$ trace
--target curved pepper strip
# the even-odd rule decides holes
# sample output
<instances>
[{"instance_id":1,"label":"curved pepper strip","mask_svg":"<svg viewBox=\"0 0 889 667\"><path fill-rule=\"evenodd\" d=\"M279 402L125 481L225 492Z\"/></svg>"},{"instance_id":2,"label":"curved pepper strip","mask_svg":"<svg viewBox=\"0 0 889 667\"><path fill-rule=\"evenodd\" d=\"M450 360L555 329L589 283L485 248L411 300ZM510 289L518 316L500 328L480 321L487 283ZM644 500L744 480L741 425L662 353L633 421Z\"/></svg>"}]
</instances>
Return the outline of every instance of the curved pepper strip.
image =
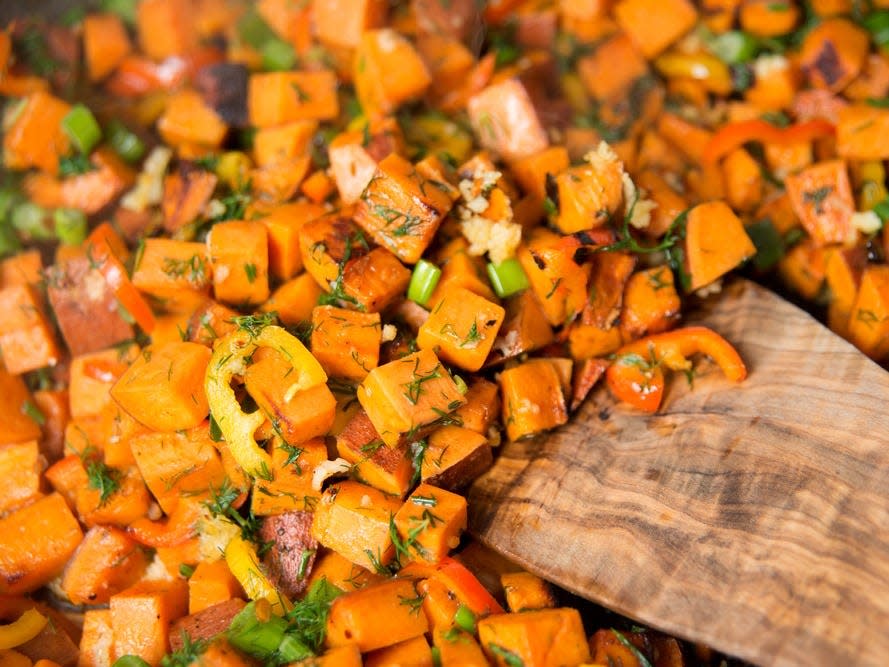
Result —
<instances>
[{"instance_id":1,"label":"curved pepper strip","mask_svg":"<svg viewBox=\"0 0 889 667\"><path fill-rule=\"evenodd\" d=\"M21 645L37 636L42 630L48 621L47 617L41 614L35 609L28 609L14 622L4 625L0 625L0 650L11 649Z\"/></svg>"},{"instance_id":2,"label":"curved pepper strip","mask_svg":"<svg viewBox=\"0 0 889 667\"><path fill-rule=\"evenodd\" d=\"M784 145L811 141L818 138L832 136L835 132L834 125L822 119L815 119L795 124L783 129L763 120L753 119L731 123L722 127L715 133L706 146L703 153L703 162L712 164L734 150L751 141Z\"/></svg>"},{"instance_id":3,"label":"curved pepper strip","mask_svg":"<svg viewBox=\"0 0 889 667\"><path fill-rule=\"evenodd\" d=\"M277 350L294 368L293 383L287 393L293 393L314 387L327 381L327 376L320 364L298 339L279 326L269 325L258 331L239 329L229 334L218 341L209 363L205 380L205 389L211 413L221 432L233 457L245 472L254 476L268 476L271 466L271 457L257 444L254 433L267 419L260 409L248 414L242 411L231 386L232 376L245 373L247 360L260 346Z\"/></svg>"},{"instance_id":4,"label":"curved pepper strip","mask_svg":"<svg viewBox=\"0 0 889 667\"><path fill-rule=\"evenodd\" d=\"M175 547L183 544L197 534L198 523L202 515L199 503L182 499L173 511L165 521L153 521L144 517L133 522L127 529L128 533L142 545L154 548L167 547Z\"/></svg>"},{"instance_id":5,"label":"curved pepper strip","mask_svg":"<svg viewBox=\"0 0 889 667\"><path fill-rule=\"evenodd\" d=\"M617 351L615 361L606 371L606 380L609 388L616 397L648 412L653 412L658 409L663 395L663 373L661 366L674 370L689 371L692 365L688 358L698 353L708 356L717 364L728 379L739 383L747 377L746 366L735 348L719 334L705 327L686 327L640 339L622 347Z\"/></svg>"},{"instance_id":6,"label":"curved pepper strip","mask_svg":"<svg viewBox=\"0 0 889 667\"><path fill-rule=\"evenodd\" d=\"M490 614L503 613L504 609L473 574L457 560L449 556L443 556L436 565L415 561L410 563L399 571L399 576L436 579L446 586L448 590L454 593L463 605L469 608L476 616L485 616Z\"/></svg>"},{"instance_id":7,"label":"curved pepper strip","mask_svg":"<svg viewBox=\"0 0 889 667\"><path fill-rule=\"evenodd\" d=\"M248 597L252 600L266 600L270 605L273 613L280 616L292 608L292 603L276 589L263 572L259 564L258 556L254 546L239 536L235 536L227 545L225 551L225 560L233 576L238 580Z\"/></svg>"}]
</instances>

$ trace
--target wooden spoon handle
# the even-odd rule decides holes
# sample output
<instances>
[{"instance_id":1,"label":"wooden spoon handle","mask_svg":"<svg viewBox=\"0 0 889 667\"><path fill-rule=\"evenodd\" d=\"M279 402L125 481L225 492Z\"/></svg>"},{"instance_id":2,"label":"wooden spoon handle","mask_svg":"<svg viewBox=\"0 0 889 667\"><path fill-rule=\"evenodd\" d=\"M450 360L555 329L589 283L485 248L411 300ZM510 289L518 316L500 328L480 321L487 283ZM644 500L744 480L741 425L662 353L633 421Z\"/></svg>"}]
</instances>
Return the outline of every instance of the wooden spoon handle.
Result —
<instances>
[{"instance_id":1,"label":"wooden spoon handle","mask_svg":"<svg viewBox=\"0 0 889 667\"><path fill-rule=\"evenodd\" d=\"M706 361L691 390L681 375L674 376L659 414L648 416L616 404L603 388L593 395L569 424L549 436L505 445L494 467L470 491L470 530L483 542L561 586L650 625L757 663L781 665L886 665L889 654L889 416L889 374L801 310L746 280L733 285L694 321L711 327L737 345L751 372L742 386L730 384Z\"/></svg>"}]
</instances>

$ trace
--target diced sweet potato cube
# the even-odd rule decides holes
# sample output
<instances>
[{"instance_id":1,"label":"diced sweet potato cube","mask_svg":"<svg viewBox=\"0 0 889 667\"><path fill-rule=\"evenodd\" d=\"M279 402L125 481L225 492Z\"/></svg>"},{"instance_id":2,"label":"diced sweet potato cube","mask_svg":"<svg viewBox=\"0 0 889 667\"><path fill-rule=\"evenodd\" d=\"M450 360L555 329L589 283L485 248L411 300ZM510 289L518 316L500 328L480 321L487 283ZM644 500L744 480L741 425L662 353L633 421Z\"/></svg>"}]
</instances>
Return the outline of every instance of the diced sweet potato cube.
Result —
<instances>
[{"instance_id":1,"label":"diced sweet potato cube","mask_svg":"<svg viewBox=\"0 0 889 667\"><path fill-rule=\"evenodd\" d=\"M537 576L527 572L503 573L500 578L504 591L509 612L518 612L556 607L556 602L551 587L546 581Z\"/></svg>"},{"instance_id":2,"label":"diced sweet potato cube","mask_svg":"<svg viewBox=\"0 0 889 667\"><path fill-rule=\"evenodd\" d=\"M379 244L388 248L403 261L410 264L416 263L431 242L442 219L453 205L450 197L432 181L421 175L410 162L396 154L391 154L380 162L372 180L365 190L355 215L355 221Z\"/></svg>"},{"instance_id":3,"label":"diced sweet potato cube","mask_svg":"<svg viewBox=\"0 0 889 667\"><path fill-rule=\"evenodd\" d=\"M14 123L4 132L3 145L3 154L4 166L11 169L26 169L30 167L36 167L49 174L55 175L58 169L59 158L69 152L70 144L68 137L62 129L61 121L70 110L70 106L65 102L44 91L38 91L28 96L24 106L20 112L16 114Z\"/></svg>"},{"instance_id":4,"label":"diced sweet potato cube","mask_svg":"<svg viewBox=\"0 0 889 667\"><path fill-rule=\"evenodd\" d=\"M453 253L442 254L440 267L442 271L438 284L429 299L428 303L433 309L446 292L456 287L466 288L479 296L492 301L496 299L484 271L484 267L477 257L470 256L468 250L468 244L462 236L450 243L447 247L453 249Z\"/></svg>"},{"instance_id":5,"label":"diced sweet potato cube","mask_svg":"<svg viewBox=\"0 0 889 667\"><path fill-rule=\"evenodd\" d=\"M110 388L126 371L139 354L138 345L125 345L119 349L115 348L76 356L71 360L69 388L70 414L75 419L96 416L111 402Z\"/></svg>"},{"instance_id":6,"label":"diced sweet potato cube","mask_svg":"<svg viewBox=\"0 0 889 667\"><path fill-rule=\"evenodd\" d=\"M207 294L211 283L211 273L205 244L164 238L145 239L142 252L131 278L134 285L143 292L162 300L167 305L173 305L173 310L178 310L171 302L175 302L182 291L190 292L193 299L194 293Z\"/></svg>"},{"instance_id":7,"label":"diced sweet potato cube","mask_svg":"<svg viewBox=\"0 0 889 667\"><path fill-rule=\"evenodd\" d=\"M871 265L864 270L856 299L850 315L848 330L851 342L869 356L878 360L884 358L889 350L889 299L889 267L882 265Z\"/></svg>"},{"instance_id":8,"label":"diced sweet potato cube","mask_svg":"<svg viewBox=\"0 0 889 667\"><path fill-rule=\"evenodd\" d=\"M164 180L164 194L162 202L162 211L164 215L164 229L171 234L176 232L194 222L203 211L214 193L218 180L216 175L211 172L193 168L185 169L181 168L177 171L166 176Z\"/></svg>"},{"instance_id":9,"label":"diced sweet potato cube","mask_svg":"<svg viewBox=\"0 0 889 667\"><path fill-rule=\"evenodd\" d=\"M630 37L634 44L647 58L651 59L659 54L693 27L697 19L697 12L692 4L686 0L669 0L665 2L653 2L649 0L622 0L614 8L615 17L619 25Z\"/></svg>"},{"instance_id":10,"label":"diced sweet potato cube","mask_svg":"<svg viewBox=\"0 0 889 667\"><path fill-rule=\"evenodd\" d=\"M35 419L36 415L32 409L33 399L22 377L8 372L0 362L0 394L3 398L0 402L0 444L8 444L24 442L39 439L41 435L40 426Z\"/></svg>"},{"instance_id":11,"label":"diced sweet potato cube","mask_svg":"<svg viewBox=\"0 0 889 667\"><path fill-rule=\"evenodd\" d=\"M348 259L358 257L368 252L368 245L363 233L346 215L328 215L304 225L299 234L300 251L305 269L316 281L321 288L328 292L344 268L344 264Z\"/></svg>"},{"instance_id":12,"label":"diced sweet potato cube","mask_svg":"<svg viewBox=\"0 0 889 667\"><path fill-rule=\"evenodd\" d=\"M421 635L367 653L364 657L364 667L384 667L388 665L411 665L415 667L434 667L433 657L428 643L425 637Z\"/></svg>"},{"instance_id":13,"label":"diced sweet potato cube","mask_svg":"<svg viewBox=\"0 0 889 667\"><path fill-rule=\"evenodd\" d=\"M322 438L313 438L296 446L277 441L271 453L272 463L271 468L272 480L255 479L251 503L251 511L258 516L276 515L291 511L304 511L311 510L320 498L322 493L313 487L313 474L316 467L327 460L327 448Z\"/></svg>"},{"instance_id":14,"label":"diced sweet potato cube","mask_svg":"<svg viewBox=\"0 0 889 667\"><path fill-rule=\"evenodd\" d=\"M186 0L145 0L139 3L137 14L137 30L140 44L145 54L156 61L161 61L168 57L185 55L195 46L198 35L194 28L195 13L191 9L196 5Z\"/></svg>"},{"instance_id":15,"label":"diced sweet potato cube","mask_svg":"<svg viewBox=\"0 0 889 667\"><path fill-rule=\"evenodd\" d=\"M333 647L351 643L357 644L363 653L395 644L422 635L429 630L425 614L415 612L403 601L419 597L415 588L416 582L409 579L394 579L384 583L338 597L332 605L327 623L327 644Z\"/></svg>"},{"instance_id":16,"label":"diced sweet potato cube","mask_svg":"<svg viewBox=\"0 0 889 667\"><path fill-rule=\"evenodd\" d=\"M783 281L806 299L814 299L822 288L826 275L826 262L827 254L826 250L811 239L807 238L790 248L779 261L778 269Z\"/></svg>"},{"instance_id":17,"label":"diced sweet potato cube","mask_svg":"<svg viewBox=\"0 0 889 667\"><path fill-rule=\"evenodd\" d=\"M865 64L869 48L869 37L867 31L846 18L835 17L824 20L807 33L802 45L800 56L800 66L815 87L830 89L833 93L840 91L859 75Z\"/></svg>"},{"instance_id":18,"label":"diced sweet potato cube","mask_svg":"<svg viewBox=\"0 0 889 667\"><path fill-rule=\"evenodd\" d=\"M390 519L398 510L401 503L372 487L353 481L347 481L328 487L314 511L313 533L318 542L335 551L355 564L373 569L390 561L394 553L389 531Z\"/></svg>"},{"instance_id":19,"label":"diced sweet potato cube","mask_svg":"<svg viewBox=\"0 0 889 667\"><path fill-rule=\"evenodd\" d=\"M314 308L323 292L311 274L306 272L283 284L274 291L270 297L261 307L262 312L276 312L281 322L287 326L297 326L311 321Z\"/></svg>"},{"instance_id":20,"label":"diced sweet potato cube","mask_svg":"<svg viewBox=\"0 0 889 667\"><path fill-rule=\"evenodd\" d=\"M398 442L401 435L431 423L462 405L465 400L448 372L432 350L422 350L372 370L359 387L356 396L385 443L391 446Z\"/></svg>"},{"instance_id":21,"label":"diced sweet potato cube","mask_svg":"<svg viewBox=\"0 0 889 667\"><path fill-rule=\"evenodd\" d=\"M405 443L390 447L386 447L364 410L359 408L348 421L337 437L337 449L339 456L353 464L354 475L364 482L390 495L403 497L409 489L414 476L413 462L410 445Z\"/></svg>"},{"instance_id":22,"label":"diced sweet potato cube","mask_svg":"<svg viewBox=\"0 0 889 667\"><path fill-rule=\"evenodd\" d=\"M486 667L489 663L477 641L469 633L461 632L454 636L446 630L437 627L433 633L433 643L439 650L442 665L462 665L466 667Z\"/></svg>"},{"instance_id":23,"label":"diced sweet potato cube","mask_svg":"<svg viewBox=\"0 0 889 667\"><path fill-rule=\"evenodd\" d=\"M500 383L503 400L503 419L509 439L514 440L562 425L567 422L567 411L561 380L553 365L546 359L533 359L504 371L500 374Z\"/></svg>"},{"instance_id":24,"label":"diced sweet potato cube","mask_svg":"<svg viewBox=\"0 0 889 667\"><path fill-rule=\"evenodd\" d=\"M15 595L35 590L58 575L81 541L82 533L79 525L61 495L52 493L0 520L0 533L6 537L0 543L0 594Z\"/></svg>"},{"instance_id":25,"label":"diced sweet potato cube","mask_svg":"<svg viewBox=\"0 0 889 667\"><path fill-rule=\"evenodd\" d=\"M21 252L0 261L0 287L8 287L14 285L36 285L41 281L43 264L40 251L35 249Z\"/></svg>"},{"instance_id":26,"label":"diced sweet potato cube","mask_svg":"<svg viewBox=\"0 0 889 667\"><path fill-rule=\"evenodd\" d=\"M423 482L415 489L395 516L395 524L399 534L414 559L427 562L437 562L459 543L461 533L465 529L467 520L466 499L462 496Z\"/></svg>"},{"instance_id":27,"label":"diced sweet potato cube","mask_svg":"<svg viewBox=\"0 0 889 667\"><path fill-rule=\"evenodd\" d=\"M295 445L326 434L333 422L336 405L334 396L323 382L307 389L297 390L297 378L293 373L293 365L275 350L265 349L261 358L254 358L254 363L248 366L245 376L245 383L247 390L267 416L275 429L288 444Z\"/></svg>"},{"instance_id":28,"label":"diced sweet potato cube","mask_svg":"<svg viewBox=\"0 0 889 667\"><path fill-rule=\"evenodd\" d=\"M4 513L26 504L39 496L41 475L44 465L40 457L40 452L37 441L33 440L28 442L0 446L0 479L4 479L4 492L0 498L0 513Z\"/></svg>"},{"instance_id":29,"label":"diced sweet potato cube","mask_svg":"<svg viewBox=\"0 0 889 667\"><path fill-rule=\"evenodd\" d=\"M366 32L362 35L355 54L353 77L358 98L365 113L370 117L389 115L405 101L421 97L431 83L431 78L425 63L409 40L390 27Z\"/></svg>"},{"instance_id":30,"label":"diced sweet potato cube","mask_svg":"<svg viewBox=\"0 0 889 667\"><path fill-rule=\"evenodd\" d=\"M566 234L592 229L606 223L623 202L622 185L621 179L623 171L621 162L615 158L609 159L596 159L592 163L569 168L556 176L558 216L554 220L560 231Z\"/></svg>"},{"instance_id":31,"label":"diced sweet potato cube","mask_svg":"<svg viewBox=\"0 0 889 667\"><path fill-rule=\"evenodd\" d=\"M311 351L329 376L340 377L361 380L374 368L378 366L381 340L381 321L378 313L363 313L327 306L318 306L313 311L312 326Z\"/></svg>"},{"instance_id":32,"label":"diced sweet potato cube","mask_svg":"<svg viewBox=\"0 0 889 667\"><path fill-rule=\"evenodd\" d=\"M84 613L80 655L77 663L79 667L102 667L106 665L112 665L116 659L113 650L113 632L111 624L111 611L107 609L90 609Z\"/></svg>"},{"instance_id":33,"label":"diced sweet potato cube","mask_svg":"<svg viewBox=\"0 0 889 667\"><path fill-rule=\"evenodd\" d=\"M532 290L526 290L507 301L505 318L486 362L488 366L543 347L551 343L554 337L552 328L545 317L541 306Z\"/></svg>"},{"instance_id":34,"label":"diced sweet potato cube","mask_svg":"<svg viewBox=\"0 0 889 667\"><path fill-rule=\"evenodd\" d=\"M468 429L455 426L443 426L432 433L427 440L428 444L422 460L421 475L423 481L439 487L454 490L464 487L491 466L493 459L491 448L486 436Z\"/></svg>"},{"instance_id":35,"label":"diced sweet potato cube","mask_svg":"<svg viewBox=\"0 0 889 667\"><path fill-rule=\"evenodd\" d=\"M626 286L620 318L620 330L625 339L630 340L648 334L659 333L668 329L678 321L680 316L681 302L675 288L673 274L669 266L657 266L639 272L631 276Z\"/></svg>"},{"instance_id":36,"label":"diced sweet potato cube","mask_svg":"<svg viewBox=\"0 0 889 667\"><path fill-rule=\"evenodd\" d=\"M99 271L91 267L89 259L83 255L53 266L47 271L47 294L63 337L72 356L103 350L123 341L132 339L134 335L133 327L124 318L120 311L120 307L113 291Z\"/></svg>"},{"instance_id":37,"label":"diced sweet potato cube","mask_svg":"<svg viewBox=\"0 0 889 667\"><path fill-rule=\"evenodd\" d=\"M312 11L318 38L323 42L340 47L351 48L358 46L362 33L383 25L389 5L386 0L312 0Z\"/></svg>"},{"instance_id":38,"label":"diced sweet potato cube","mask_svg":"<svg viewBox=\"0 0 889 667\"><path fill-rule=\"evenodd\" d=\"M0 312L5 313L0 323L0 353L7 368L11 373L20 374L48 366L53 366L60 360L61 354L48 321L42 310L42 305L33 288L27 285L15 285L0 288Z\"/></svg>"},{"instance_id":39,"label":"diced sweet potato cube","mask_svg":"<svg viewBox=\"0 0 889 667\"><path fill-rule=\"evenodd\" d=\"M410 281L411 273L399 260L395 255L384 248L377 247L367 253L349 261L346 265L343 274L343 289L348 299L352 299L360 308L372 313L383 311L400 298L404 293Z\"/></svg>"},{"instance_id":40,"label":"diced sweet potato cube","mask_svg":"<svg viewBox=\"0 0 889 667\"><path fill-rule=\"evenodd\" d=\"M294 202L272 208L260 221L268 228L268 240L269 270L274 277L286 281L300 272L303 268L299 245L299 231L304 224L322 216L325 212L324 207L310 202Z\"/></svg>"},{"instance_id":41,"label":"diced sweet potato cube","mask_svg":"<svg viewBox=\"0 0 889 667\"><path fill-rule=\"evenodd\" d=\"M187 583L180 578L167 581L143 581L111 597L110 607L115 657L134 655L153 665L159 664L162 657L167 653L169 644L169 630L171 622L186 614L187 608Z\"/></svg>"},{"instance_id":42,"label":"diced sweet potato cube","mask_svg":"<svg viewBox=\"0 0 889 667\"><path fill-rule=\"evenodd\" d=\"M316 71L255 73L250 76L248 87L248 111L251 125L261 128L272 127L295 121L306 120L333 120L339 113L339 104L337 96L337 79L334 72L325 70Z\"/></svg>"},{"instance_id":43,"label":"diced sweet potato cube","mask_svg":"<svg viewBox=\"0 0 889 667\"><path fill-rule=\"evenodd\" d=\"M192 342L173 342L157 347L152 345L144 349L137 359L111 389L111 397L132 416L147 427L160 431L173 431L195 427L205 419L209 411L204 385L204 377L211 353L207 347Z\"/></svg>"},{"instance_id":44,"label":"diced sweet potato cube","mask_svg":"<svg viewBox=\"0 0 889 667\"><path fill-rule=\"evenodd\" d=\"M42 437L39 441L40 451L49 464L53 463L61 457L64 447L64 437L66 426L70 419L69 400L69 393L67 389L49 389L35 391L32 399L45 420L42 426Z\"/></svg>"},{"instance_id":45,"label":"diced sweet potato cube","mask_svg":"<svg viewBox=\"0 0 889 667\"><path fill-rule=\"evenodd\" d=\"M215 298L220 301L237 305L262 303L269 297L268 272L268 229L260 222L229 221L215 224L207 238L208 253L212 269Z\"/></svg>"},{"instance_id":46,"label":"diced sweet potato cube","mask_svg":"<svg viewBox=\"0 0 889 667\"><path fill-rule=\"evenodd\" d=\"M109 473L114 474L118 487L103 500L105 488L93 482L84 469L83 476L84 480L77 488L75 494L75 509L80 520L88 527L99 525L109 525L125 527L147 515L151 501L150 496L141 476L135 468L124 470L110 470Z\"/></svg>"},{"instance_id":47,"label":"diced sweet potato cube","mask_svg":"<svg viewBox=\"0 0 889 667\"><path fill-rule=\"evenodd\" d=\"M434 308L429 318L420 328L417 341L421 348L434 349L442 359L463 369L474 372L481 368L491 350L505 315L505 310L500 306L461 287L455 287L446 293Z\"/></svg>"},{"instance_id":48,"label":"diced sweet potato cube","mask_svg":"<svg viewBox=\"0 0 889 667\"><path fill-rule=\"evenodd\" d=\"M583 310L587 302L587 294L588 268L577 264L574 260L574 253L579 244L573 237L561 238L545 229L539 228L533 231L519 248L517 256L548 322L554 326L559 326L572 319Z\"/></svg>"},{"instance_id":49,"label":"diced sweet potato cube","mask_svg":"<svg viewBox=\"0 0 889 667\"><path fill-rule=\"evenodd\" d=\"M358 202L364 190L373 178L377 168L377 162L369 153L363 143L362 133L355 131L342 133L331 141L328 151L331 172L335 180L342 201L346 204L353 204Z\"/></svg>"},{"instance_id":50,"label":"diced sweet potato cube","mask_svg":"<svg viewBox=\"0 0 889 667\"><path fill-rule=\"evenodd\" d=\"M569 664L581 664L590 660L590 653L579 612L571 607L527 612L520 614L499 614L486 617L478 623L479 642L490 659L500 664L498 656L506 652L514 655L526 665Z\"/></svg>"},{"instance_id":51,"label":"diced sweet potato cube","mask_svg":"<svg viewBox=\"0 0 889 667\"><path fill-rule=\"evenodd\" d=\"M828 326L837 334L848 338L849 319L857 297L863 271L867 264L867 255L864 247L858 246L851 249L834 249L828 253L825 265L825 277L831 297L828 307Z\"/></svg>"},{"instance_id":52,"label":"diced sweet potato cube","mask_svg":"<svg viewBox=\"0 0 889 667\"><path fill-rule=\"evenodd\" d=\"M95 82L104 78L114 70L124 57L130 53L132 46L127 30L120 17L113 13L92 13L83 18L83 33L84 57L90 81Z\"/></svg>"},{"instance_id":53,"label":"diced sweet potato cube","mask_svg":"<svg viewBox=\"0 0 889 667\"><path fill-rule=\"evenodd\" d=\"M755 247L747 235L742 223L728 205L721 201L701 203L689 212L686 225L686 258L688 273L688 290L695 290L711 283L756 253Z\"/></svg>"},{"instance_id":54,"label":"diced sweet potato cube","mask_svg":"<svg viewBox=\"0 0 889 667\"><path fill-rule=\"evenodd\" d=\"M189 341L212 347L218 339L237 329L237 325L231 320L239 314L237 312L208 298L204 303L193 311L190 316L185 330Z\"/></svg>"},{"instance_id":55,"label":"diced sweet potato cube","mask_svg":"<svg viewBox=\"0 0 889 667\"><path fill-rule=\"evenodd\" d=\"M481 434L487 434L490 428L498 418L500 413L500 404L499 389L496 384L482 378L477 378L471 382L465 397L467 402L455 412L454 417L461 422L463 427Z\"/></svg>"},{"instance_id":56,"label":"diced sweet potato cube","mask_svg":"<svg viewBox=\"0 0 889 667\"><path fill-rule=\"evenodd\" d=\"M165 109L157 123L158 132L167 144L177 147L190 146L197 146L204 149L218 147L222 142L227 132L227 126L213 109L207 105L198 93L188 90L183 90L173 95L168 101Z\"/></svg>"},{"instance_id":57,"label":"diced sweet potato cube","mask_svg":"<svg viewBox=\"0 0 889 667\"><path fill-rule=\"evenodd\" d=\"M198 564L188 581L189 599L188 614L195 614L205 609L239 596L243 594L241 587L231 572L225 560L203 561Z\"/></svg>"},{"instance_id":58,"label":"diced sweet potato cube","mask_svg":"<svg viewBox=\"0 0 889 667\"><path fill-rule=\"evenodd\" d=\"M141 546L120 529L100 526L95 526L88 531L66 567L62 579L62 588L70 600L75 604L102 604L108 602L111 596L134 584L140 579L148 564L148 556Z\"/></svg>"},{"instance_id":59,"label":"diced sweet potato cube","mask_svg":"<svg viewBox=\"0 0 889 667\"><path fill-rule=\"evenodd\" d=\"M323 550L313 567L309 582L309 588L322 578L329 583L346 592L358 590L372 584L384 581L383 577L353 563L335 551Z\"/></svg>"},{"instance_id":60,"label":"diced sweet potato cube","mask_svg":"<svg viewBox=\"0 0 889 667\"><path fill-rule=\"evenodd\" d=\"M279 126L259 129L255 135L253 148L256 164L262 167L291 161L306 154L318 126L316 121L294 121Z\"/></svg>"},{"instance_id":61,"label":"diced sweet potato cube","mask_svg":"<svg viewBox=\"0 0 889 667\"><path fill-rule=\"evenodd\" d=\"M213 442L210 437L208 424L203 424L190 430L164 433L152 432L131 438L130 447L143 479L166 514L173 513L181 497L197 498L208 497L213 488L219 488L227 477Z\"/></svg>"},{"instance_id":62,"label":"diced sweet potato cube","mask_svg":"<svg viewBox=\"0 0 889 667\"><path fill-rule=\"evenodd\" d=\"M840 159L815 164L796 174L787 177L785 183L793 208L806 230L816 243L823 245L834 243L846 244L856 236L856 230L852 223L852 215L855 210L855 206L845 161Z\"/></svg>"},{"instance_id":63,"label":"diced sweet potato cube","mask_svg":"<svg viewBox=\"0 0 889 667\"><path fill-rule=\"evenodd\" d=\"M524 85L518 79L510 79L489 86L469 99L467 108L472 126L479 141L483 147L502 157L505 161L514 161L529 157L542 151L548 147L549 140Z\"/></svg>"},{"instance_id":64,"label":"diced sweet potato cube","mask_svg":"<svg viewBox=\"0 0 889 667\"><path fill-rule=\"evenodd\" d=\"M837 143L837 152L840 156L850 160L881 160L889 157L889 110L874 107L867 104L854 104L839 108L836 139Z\"/></svg>"}]
</instances>

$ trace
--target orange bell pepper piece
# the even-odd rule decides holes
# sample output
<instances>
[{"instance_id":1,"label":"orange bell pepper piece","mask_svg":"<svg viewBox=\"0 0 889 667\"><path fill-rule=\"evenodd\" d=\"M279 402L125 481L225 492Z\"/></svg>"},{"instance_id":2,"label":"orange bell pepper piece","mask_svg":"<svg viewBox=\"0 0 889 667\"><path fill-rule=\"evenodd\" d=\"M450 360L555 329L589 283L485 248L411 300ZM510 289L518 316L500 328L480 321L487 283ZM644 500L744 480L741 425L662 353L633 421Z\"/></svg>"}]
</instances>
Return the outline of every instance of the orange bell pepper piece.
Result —
<instances>
[{"instance_id":1,"label":"orange bell pepper piece","mask_svg":"<svg viewBox=\"0 0 889 667\"><path fill-rule=\"evenodd\" d=\"M449 556L443 556L436 565L415 561L400 570L399 576L437 579L477 616L485 616L491 614L504 613L503 608L497 601L470 571L458 561Z\"/></svg>"},{"instance_id":2,"label":"orange bell pepper piece","mask_svg":"<svg viewBox=\"0 0 889 667\"><path fill-rule=\"evenodd\" d=\"M664 377L662 368L685 371L691 370L691 363L688 358L696 354L703 354L711 358L720 368L728 379L739 383L747 377L746 366L735 348L721 336L708 328L695 326L677 329L672 331L643 338L623 346L617 351L615 361L606 371L606 380L609 388L616 397L647 412L655 412L659 407L663 394Z\"/></svg>"},{"instance_id":3,"label":"orange bell pepper piece","mask_svg":"<svg viewBox=\"0 0 889 667\"><path fill-rule=\"evenodd\" d=\"M785 145L808 142L821 137L832 136L835 131L834 125L822 119L815 119L795 124L786 128L780 128L764 120L753 119L726 124L715 133L705 147L703 154L703 162L711 164L751 141Z\"/></svg>"}]
</instances>

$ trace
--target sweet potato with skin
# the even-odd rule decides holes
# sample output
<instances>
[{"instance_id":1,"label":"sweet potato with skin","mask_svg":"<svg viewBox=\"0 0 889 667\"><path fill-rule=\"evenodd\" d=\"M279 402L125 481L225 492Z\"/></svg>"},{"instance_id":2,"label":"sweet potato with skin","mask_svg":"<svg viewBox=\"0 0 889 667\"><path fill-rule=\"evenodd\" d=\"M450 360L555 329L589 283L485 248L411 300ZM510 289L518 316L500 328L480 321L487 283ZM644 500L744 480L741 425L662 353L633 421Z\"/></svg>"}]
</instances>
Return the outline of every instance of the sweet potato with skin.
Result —
<instances>
[{"instance_id":1,"label":"sweet potato with skin","mask_svg":"<svg viewBox=\"0 0 889 667\"><path fill-rule=\"evenodd\" d=\"M112 289L98 270L92 268L88 257L79 256L61 264L57 264L47 270L47 295L63 337L72 355L80 355L105 349L123 341L133 339L134 329L121 314L119 304Z\"/></svg>"},{"instance_id":2,"label":"sweet potato with skin","mask_svg":"<svg viewBox=\"0 0 889 667\"><path fill-rule=\"evenodd\" d=\"M467 110L476 136L483 147L502 157L505 161L514 161L529 157L549 147L549 140L524 85L516 79L510 79L490 86L468 99Z\"/></svg>"},{"instance_id":3,"label":"sweet potato with skin","mask_svg":"<svg viewBox=\"0 0 889 667\"><path fill-rule=\"evenodd\" d=\"M371 486L393 496L403 497L410 488L414 473L410 446L406 442L390 448L385 445L364 410L359 408L346 423L337 437L337 451L340 457L353 464L354 476Z\"/></svg>"},{"instance_id":4,"label":"sweet potato with skin","mask_svg":"<svg viewBox=\"0 0 889 667\"><path fill-rule=\"evenodd\" d=\"M332 605L327 623L327 645L333 647L351 643L357 644L363 653L395 644L422 635L429 630L425 614L413 613L409 605L404 604L403 600L417 598L416 581L408 579L395 579L384 583L338 597Z\"/></svg>"},{"instance_id":5,"label":"sweet potato with skin","mask_svg":"<svg viewBox=\"0 0 889 667\"><path fill-rule=\"evenodd\" d=\"M301 595L306 589L319 545L312 533L313 512L304 510L292 510L282 514L266 517L259 532L260 539L272 545L262 559L271 583L285 595L291 598Z\"/></svg>"},{"instance_id":6,"label":"sweet potato with skin","mask_svg":"<svg viewBox=\"0 0 889 667\"><path fill-rule=\"evenodd\" d=\"M123 531L114 527L95 526L88 531L78 548L66 566L62 579L62 588L70 600L75 604L102 604L108 602L111 596L136 583L142 576L148 564L149 559L146 551Z\"/></svg>"},{"instance_id":7,"label":"sweet potato with skin","mask_svg":"<svg viewBox=\"0 0 889 667\"><path fill-rule=\"evenodd\" d=\"M477 432L457 426L443 426L432 433L427 440L427 447L424 453L421 468L421 477L424 482L450 490L456 490L464 487L490 467L493 462L493 455L486 436Z\"/></svg>"},{"instance_id":8,"label":"sweet potato with skin","mask_svg":"<svg viewBox=\"0 0 889 667\"><path fill-rule=\"evenodd\" d=\"M55 493L46 496L0 520L0 535L6 536L0 542L0 594L9 595L24 593L35 590L59 574L81 541L82 533L79 525L61 495Z\"/></svg>"},{"instance_id":9,"label":"sweet potato with skin","mask_svg":"<svg viewBox=\"0 0 889 667\"><path fill-rule=\"evenodd\" d=\"M689 278L688 290L695 290L711 283L756 253L754 245L747 235L741 222L731 209L723 202L716 201L698 205L689 212L686 227L686 260Z\"/></svg>"},{"instance_id":10,"label":"sweet potato with skin","mask_svg":"<svg viewBox=\"0 0 889 667\"><path fill-rule=\"evenodd\" d=\"M227 630L232 620L244 607L246 603L243 599L233 598L174 620L169 632L170 651L177 651L183 647L183 634L187 635L191 641L206 641Z\"/></svg>"},{"instance_id":11,"label":"sweet potato with skin","mask_svg":"<svg viewBox=\"0 0 889 667\"><path fill-rule=\"evenodd\" d=\"M188 342L174 342L158 347L148 346L111 389L111 396L122 408L147 427L161 431L173 431L195 427L205 419L209 410L204 388L204 376L211 352L205 346Z\"/></svg>"}]
</instances>

